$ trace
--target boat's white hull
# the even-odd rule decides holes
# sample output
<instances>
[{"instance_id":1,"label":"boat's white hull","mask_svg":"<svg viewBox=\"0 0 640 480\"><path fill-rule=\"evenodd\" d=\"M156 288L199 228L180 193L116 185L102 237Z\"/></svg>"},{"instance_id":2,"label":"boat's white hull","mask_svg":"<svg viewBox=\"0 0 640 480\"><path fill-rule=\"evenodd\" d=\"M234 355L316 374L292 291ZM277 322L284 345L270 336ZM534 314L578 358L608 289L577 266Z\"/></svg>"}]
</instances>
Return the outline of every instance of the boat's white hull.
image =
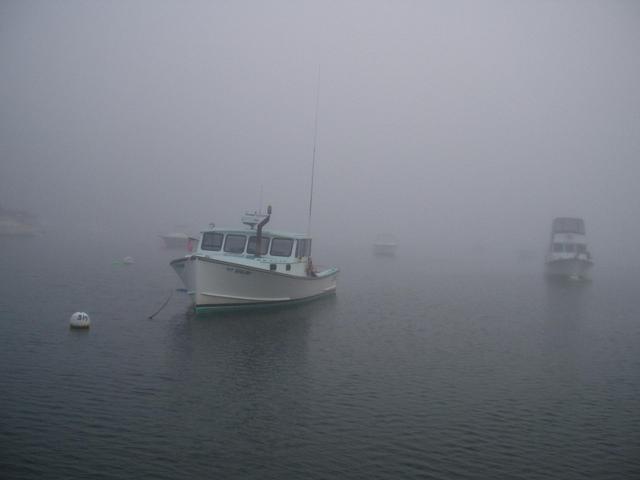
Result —
<instances>
[{"instance_id":1,"label":"boat's white hull","mask_svg":"<svg viewBox=\"0 0 640 480\"><path fill-rule=\"evenodd\" d=\"M570 258L568 259L547 259L545 266L545 272L549 277L586 280L590 279L590 272L593 262L589 260L577 258Z\"/></svg>"},{"instance_id":2,"label":"boat's white hull","mask_svg":"<svg viewBox=\"0 0 640 480\"><path fill-rule=\"evenodd\" d=\"M261 306L286 303L312 299L321 296L335 293L338 269L333 269L319 273L315 276L301 276L267 270L194 255L173 261L171 265L182 280L191 296L196 312L201 313L232 308Z\"/></svg>"}]
</instances>

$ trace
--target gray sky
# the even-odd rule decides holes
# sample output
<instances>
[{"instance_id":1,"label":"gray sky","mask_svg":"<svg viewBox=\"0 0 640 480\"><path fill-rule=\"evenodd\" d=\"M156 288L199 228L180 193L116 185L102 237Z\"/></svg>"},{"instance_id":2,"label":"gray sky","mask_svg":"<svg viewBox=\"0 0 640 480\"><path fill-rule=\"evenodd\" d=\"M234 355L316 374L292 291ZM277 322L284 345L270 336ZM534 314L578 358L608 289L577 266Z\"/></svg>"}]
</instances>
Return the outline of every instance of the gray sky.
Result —
<instances>
[{"instance_id":1,"label":"gray sky","mask_svg":"<svg viewBox=\"0 0 640 480\"><path fill-rule=\"evenodd\" d=\"M274 205L273 227L292 230L306 229L318 72L320 67L317 158L312 231L316 238L360 244L379 231L395 231L409 245L427 241L433 251L497 246L510 249L544 248L553 216L584 216L594 252L606 260L621 252L639 262L640 234L640 3L633 1L252 1L4 1L0 2L0 204L32 210L48 225L94 226L154 235L184 222L198 228L210 222L237 226L241 212L258 207L261 186L265 203Z\"/></svg>"}]
</instances>

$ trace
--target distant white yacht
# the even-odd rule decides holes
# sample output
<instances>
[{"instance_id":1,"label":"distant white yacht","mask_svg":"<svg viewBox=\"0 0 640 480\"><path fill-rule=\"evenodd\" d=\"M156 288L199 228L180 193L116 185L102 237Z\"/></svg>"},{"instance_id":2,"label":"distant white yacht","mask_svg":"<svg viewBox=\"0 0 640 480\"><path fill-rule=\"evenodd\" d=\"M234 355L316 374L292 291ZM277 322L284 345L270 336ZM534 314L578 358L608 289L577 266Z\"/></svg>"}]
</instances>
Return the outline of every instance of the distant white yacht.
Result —
<instances>
[{"instance_id":1,"label":"distant white yacht","mask_svg":"<svg viewBox=\"0 0 640 480\"><path fill-rule=\"evenodd\" d=\"M198 238L190 236L185 233L179 232L172 232L160 236L164 243L166 248L173 249L177 249L190 250L189 246L194 246L198 242Z\"/></svg>"},{"instance_id":2,"label":"distant white yacht","mask_svg":"<svg viewBox=\"0 0 640 480\"><path fill-rule=\"evenodd\" d=\"M546 274L551 277L555 277L585 280L590 278L590 270L593 265L593 261L590 253L587 248L587 244L584 220L580 218L561 217L553 219L550 243L545 263Z\"/></svg>"},{"instance_id":3,"label":"distant white yacht","mask_svg":"<svg viewBox=\"0 0 640 480\"><path fill-rule=\"evenodd\" d=\"M174 260L170 263L183 282L192 298L196 314L230 309L283 304L313 299L335 293L338 269L334 267L321 268L313 265L311 257L311 238L303 234L262 230L270 218L271 210L270 206L267 215L254 213L243 216L242 221L248 227L243 229L213 228L203 231L196 249L193 254Z\"/></svg>"},{"instance_id":4,"label":"distant white yacht","mask_svg":"<svg viewBox=\"0 0 640 480\"><path fill-rule=\"evenodd\" d=\"M394 256L396 252L398 247L398 243L396 237L391 234L379 234L376 238L373 245L373 251L375 255L384 256Z\"/></svg>"}]
</instances>

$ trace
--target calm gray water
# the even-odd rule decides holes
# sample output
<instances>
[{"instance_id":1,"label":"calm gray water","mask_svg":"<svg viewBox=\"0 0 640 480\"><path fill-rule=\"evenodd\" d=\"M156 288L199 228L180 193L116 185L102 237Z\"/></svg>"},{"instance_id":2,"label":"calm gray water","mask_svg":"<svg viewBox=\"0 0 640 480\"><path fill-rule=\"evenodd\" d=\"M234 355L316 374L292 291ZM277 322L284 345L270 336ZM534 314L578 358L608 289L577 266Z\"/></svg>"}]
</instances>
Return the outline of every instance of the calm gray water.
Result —
<instances>
[{"instance_id":1,"label":"calm gray water","mask_svg":"<svg viewBox=\"0 0 640 480\"><path fill-rule=\"evenodd\" d=\"M189 315L188 301L167 262L178 254L161 249L159 243L127 245L126 239L105 243L66 241L51 235L30 239L1 239L0 263L0 478L349 478L523 478L640 478L640 291L635 275L597 270L592 284L546 284L535 265L517 269L453 268L436 260L412 260L408 251L395 258L373 259L367 251L354 256L332 255L342 269L337 297L289 309L199 318ZM68 330L69 315L81 309L91 314L92 326L88 333ZM147 319L174 289L169 305L153 320ZM137 263L126 268L111 263L130 254Z\"/></svg>"}]
</instances>

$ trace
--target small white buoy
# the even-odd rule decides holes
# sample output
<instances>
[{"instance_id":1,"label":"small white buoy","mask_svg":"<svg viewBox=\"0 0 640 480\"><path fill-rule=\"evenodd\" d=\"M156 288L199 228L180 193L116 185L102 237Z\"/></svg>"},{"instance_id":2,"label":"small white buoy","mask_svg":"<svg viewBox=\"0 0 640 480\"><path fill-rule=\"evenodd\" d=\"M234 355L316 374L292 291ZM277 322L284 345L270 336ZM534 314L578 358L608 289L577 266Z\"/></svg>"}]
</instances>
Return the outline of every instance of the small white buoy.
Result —
<instances>
[{"instance_id":1,"label":"small white buoy","mask_svg":"<svg viewBox=\"0 0 640 480\"><path fill-rule=\"evenodd\" d=\"M125 265L129 265L134 264L134 259L132 257L128 256L126 257L124 257L123 262Z\"/></svg>"},{"instance_id":2,"label":"small white buoy","mask_svg":"<svg viewBox=\"0 0 640 480\"><path fill-rule=\"evenodd\" d=\"M90 327L90 319L88 314L84 312L75 312L70 318L70 328L79 328L77 329L83 328L85 329Z\"/></svg>"}]
</instances>

